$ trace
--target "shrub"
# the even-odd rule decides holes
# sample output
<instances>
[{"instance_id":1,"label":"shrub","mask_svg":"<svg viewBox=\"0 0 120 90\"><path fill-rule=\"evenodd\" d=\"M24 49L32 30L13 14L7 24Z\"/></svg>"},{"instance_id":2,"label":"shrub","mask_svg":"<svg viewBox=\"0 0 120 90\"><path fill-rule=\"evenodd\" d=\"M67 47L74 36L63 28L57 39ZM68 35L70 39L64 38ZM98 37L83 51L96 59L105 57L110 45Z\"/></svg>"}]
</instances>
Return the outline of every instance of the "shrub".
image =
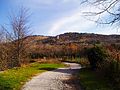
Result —
<instances>
[{"instance_id":1,"label":"shrub","mask_svg":"<svg viewBox=\"0 0 120 90\"><path fill-rule=\"evenodd\" d=\"M103 61L105 60L107 55L105 50L103 48L96 46L95 47L88 49L87 52L88 59L90 63L90 65L93 70L96 69L97 69L98 66L97 65Z\"/></svg>"},{"instance_id":2,"label":"shrub","mask_svg":"<svg viewBox=\"0 0 120 90\"><path fill-rule=\"evenodd\" d=\"M110 61L107 60L105 61L101 64L101 65L98 70L101 76L105 77L106 78L108 82L110 82L111 87L112 85L113 90L120 90L120 68L117 67L117 62L113 60L108 60Z\"/></svg>"},{"instance_id":3,"label":"shrub","mask_svg":"<svg viewBox=\"0 0 120 90\"><path fill-rule=\"evenodd\" d=\"M119 60L117 60L113 58L109 55L106 54L106 50L104 48L98 47L97 46L92 48L91 48L87 50L87 53L88 59L90 63L92 69L97 71L98 73L101 77L105 77L112 88L114 90L120 90L120 69L119 65L120 67L119 56L117 59Z\"/></svg>"}]
</instances>

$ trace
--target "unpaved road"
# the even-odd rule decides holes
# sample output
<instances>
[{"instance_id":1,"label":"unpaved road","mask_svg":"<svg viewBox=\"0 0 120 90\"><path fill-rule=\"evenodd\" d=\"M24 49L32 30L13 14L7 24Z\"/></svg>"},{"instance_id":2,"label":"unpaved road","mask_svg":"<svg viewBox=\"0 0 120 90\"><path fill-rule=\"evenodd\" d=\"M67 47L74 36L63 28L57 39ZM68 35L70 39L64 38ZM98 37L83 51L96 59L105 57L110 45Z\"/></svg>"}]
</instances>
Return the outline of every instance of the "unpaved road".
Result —
<instances>
[{"instance_id":1,"label":"unpaved road","mask_svg":"<svg viewBox=\"0 0 120 90\"><path fill-rule=\"evenodd\" d=\"M22 89L23 90L81 90L79 82L75 79L74 75L75 77L74 73L75 75L79 70L81 68L79 64L73 63L64 63L67 64L71 67L64 68L60 68L52 71L45 72L39 75L32 78L32 80L31 80L24 85Z\"/></svg>"}]
</instances>

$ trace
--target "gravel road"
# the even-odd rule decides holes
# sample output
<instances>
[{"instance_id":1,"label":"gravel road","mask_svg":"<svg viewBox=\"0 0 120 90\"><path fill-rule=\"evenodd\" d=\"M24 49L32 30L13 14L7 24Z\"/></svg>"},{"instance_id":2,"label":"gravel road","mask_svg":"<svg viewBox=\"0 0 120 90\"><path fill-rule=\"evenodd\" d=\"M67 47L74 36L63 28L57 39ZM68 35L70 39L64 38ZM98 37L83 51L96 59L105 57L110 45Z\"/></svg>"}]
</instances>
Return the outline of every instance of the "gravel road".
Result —
<instances>
[{"instance_id":1,"label":"gravel road","mask_svg":"<svg viewBox=\"0 0 120 90\"><path fill-rule=\"evenodd\" d=\"M23 90L81 90L79 82L74 76L76 76L73 74L76 74L79 70L81 68L79 64L73 63L64 63L67 64L71 67L64 68L60 68L52 71L48 71L41 74L32 78L32 80L31 80L24 85L22 89Z\"/></svg>"}]
</instances>

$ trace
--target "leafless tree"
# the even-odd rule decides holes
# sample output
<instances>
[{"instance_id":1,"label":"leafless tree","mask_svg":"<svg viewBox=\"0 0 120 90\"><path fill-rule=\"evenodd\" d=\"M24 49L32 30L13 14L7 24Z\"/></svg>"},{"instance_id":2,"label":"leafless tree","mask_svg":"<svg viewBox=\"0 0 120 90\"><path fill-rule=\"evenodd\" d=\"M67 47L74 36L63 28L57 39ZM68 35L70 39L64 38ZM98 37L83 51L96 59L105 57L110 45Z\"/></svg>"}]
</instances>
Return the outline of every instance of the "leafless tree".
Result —
<instances>
[{"instance_id":1,"label":"leafless tree","mask_svg":"<svg viewBox=\"0 0 120 90\"><path fill-rule=\"evenodd\" d=\"M89 5L93 6L98 9L100 10L96 11L84 12L87 14L85 15L99 16L97 20L95 21L102 24L117 24L117 26L120 22L120 0L82 0L81 5ZM103 17L102 15L104 14L107 15Z\"/></svg>"},{"instance_id":2,"label":"leafless tree","mask_svg":"<svg viewBox=\"0 0 120 90\"><path fill-rule=\"evenodd\" d=\"M6 30L5 30L7 33L7 39L9 39L10 44L11 42L10 46L12 55L11 53L11 59L13 59L15 63L14 67L15 66L20 66L23 61L24 57L25 59L27 46L28 43L25 38L26 37L29 35L30 28L30 24L28 18L29 20L29 16L30 14L28 9L21 7L18 13L16 12L17 13L13 13L11 14L9 20L10 18L10 25L11 29L10 31Z\"/></svg>"},{"instance_id":3,"label":"leafless tree","mask_svg":"<svg viewBox=\"0 0 120 90\"><path fill-rule=\"evenodd\" d=\"M12 12L9 17L10 23L10 27L6 28L8 27L2 26L0 28L0 70L5 70L5 69L14 67L21 66L21 64L28 62L28 59L25 58L29 55L27 55L27 51L29 47L27 46L30 46L29 41L26 41L26 37L30 35L30 26L29 17L30 15L29 10L23 7L22 6L19 10L14 13Z\"/></svg>"}]
</instances>

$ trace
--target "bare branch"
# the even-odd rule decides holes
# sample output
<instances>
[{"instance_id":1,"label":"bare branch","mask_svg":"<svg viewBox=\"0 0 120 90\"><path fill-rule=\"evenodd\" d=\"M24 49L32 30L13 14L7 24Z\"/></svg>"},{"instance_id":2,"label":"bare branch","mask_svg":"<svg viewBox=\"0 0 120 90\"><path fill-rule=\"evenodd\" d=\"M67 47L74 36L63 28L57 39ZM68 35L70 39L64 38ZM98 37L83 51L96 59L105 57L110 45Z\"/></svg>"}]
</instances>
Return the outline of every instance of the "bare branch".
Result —
<instances>
[{"instance_id":1,"label":"bare branch","mask_svg":"<svg viewBox=\"0 0 120 90\"><path fill-rule=\"evenodd\" d=\"M108 19L112 19L106 22L104 22L105 18L104 16L103 20L104 18L103 22L95 21L103 24L114 24L120 21L120 9L119 11L120 6L119 8L120 0L85 0L84 4L85 3L88 3L90 5L94 7L94 6L98 8L100 11L96 12L98 11L94 12L90 11L91 12L85 12L83 13L87 15L85 16L97 16L100 15L98 16L102 15L101 16L105 13L109 16L107 17L111 16L112 17Z\"/></svg>"}]
</instances>

